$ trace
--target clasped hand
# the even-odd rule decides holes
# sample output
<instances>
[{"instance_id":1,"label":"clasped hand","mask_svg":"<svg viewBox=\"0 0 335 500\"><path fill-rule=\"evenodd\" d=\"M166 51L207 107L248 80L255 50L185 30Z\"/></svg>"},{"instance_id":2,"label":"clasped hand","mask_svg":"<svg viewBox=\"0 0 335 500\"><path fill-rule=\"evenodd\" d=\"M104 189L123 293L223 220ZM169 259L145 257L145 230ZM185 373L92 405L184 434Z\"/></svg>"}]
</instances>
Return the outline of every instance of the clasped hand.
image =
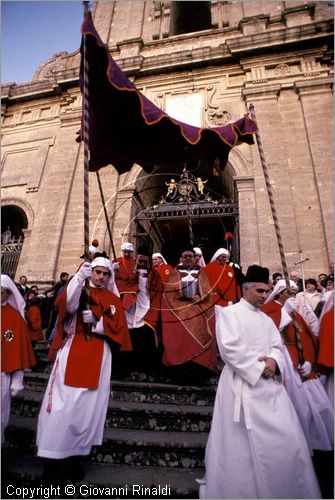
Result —
<instances>
[{"instance_id":1,"label":"clasped hand","mask_svg":"<svg viewBox=\"0 0 335 500\"><path fill-rule=\"evenodd\" d=\"M94 315L91 310L85 310L82 312L83 316L83 322L87 324L91 324L96 322L96 319Z\"/></svg>"},{"instance_id":2,"label":"clasped hand","mask_svg":"<svg viewBox=\"0 0 335 500\"><path fill-rule=\"evenodd\" d=\"M258 357L258 361L263 361L265 362L265 366L261 376L264 378L270 378L275 374L277 366L276 361L272 358L265 355Z\"/></svg>"}]
</instances>

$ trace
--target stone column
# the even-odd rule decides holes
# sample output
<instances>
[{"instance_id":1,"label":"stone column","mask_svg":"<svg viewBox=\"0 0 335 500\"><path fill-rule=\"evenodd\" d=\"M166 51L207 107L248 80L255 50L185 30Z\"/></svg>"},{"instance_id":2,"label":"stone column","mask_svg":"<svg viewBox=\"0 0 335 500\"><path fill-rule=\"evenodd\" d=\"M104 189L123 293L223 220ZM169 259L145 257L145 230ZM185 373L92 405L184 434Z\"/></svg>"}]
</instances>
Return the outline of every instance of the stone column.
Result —
<instances>
[{"instance_id":1,"label":"stone column","mask_svg":"<svg viewBox=\"0 0 335 500\"><path fill-rule=\"evenodd\" d=\"M317 258L320 264L320 271L327 270L333 254L333 201L334 197L333 182L329 182L333 177L334 156L333 151L334 144L333 139L333 97L332 93L333 77L328 77L301 81L295 83L295 89L299 96L304 127L305 131L306 151L309 157L310 168L314 186L314 203L318 210L319 216L313 225L309 225L310 235L314 235L318 232L318 241L314 245L318 254Z\"/></svg>"},{"instance_id":2,"label":"stone column","mask_svg":"<svg viewBox=\"0 0 335 500\"><path fill-rule=\"evenodd\" d=\"M252 264L259 264L260 260L259 235L258 230L256 204L255 189L254 177L250 176L234 176L233 179L238 196L239 214L239 225L240 247L240 261L244 271L246 271L247 267Z\"/></svg>"},{"instance_id":3,"label":"stone column","mask_svg":"<svg viewBox=\"0 0 335 500\"><path fill-rule=\"evenodd\" d=\"M279 84L265 86L250 87L242 90L243 95L249 105L252 101L255 106L257 121L265 155L267 161L271 183L274 194L275 203L288 266L292 267L298 256L299 246L297 236L295 216L292 201L291 187L289 181L289 168L288 157L285 145L284 125L280 113L278 102L278 98L281 88ZM257 219L257 224L259 236L260 264L270 268L270 272L280 271L282 267L276 235L262 166L257 145L252 147L252 155L254 172Z\"/></svg>"}]
</instances>

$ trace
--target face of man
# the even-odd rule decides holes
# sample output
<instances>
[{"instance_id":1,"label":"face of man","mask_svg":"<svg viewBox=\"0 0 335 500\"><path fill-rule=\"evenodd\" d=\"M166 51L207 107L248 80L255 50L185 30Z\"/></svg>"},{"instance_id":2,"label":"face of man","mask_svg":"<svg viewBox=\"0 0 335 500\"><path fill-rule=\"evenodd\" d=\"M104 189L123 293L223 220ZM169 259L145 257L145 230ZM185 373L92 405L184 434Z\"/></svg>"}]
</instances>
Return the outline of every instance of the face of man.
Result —
<instances>
[{"instance_id":1,"label":"face of man","mask_svg":"<svg viewBox=\"0 0 335 500\"><path fill-rule=\"evenodd\" d=\"M229 257L229 253L228 255L224 254L220 254L217 258L218 259L216 259L219 264L224 265L227 261Z\"/></svg>"},{"instance_id":2,"label":"face of man","mask_svg":"<svg viewBox=\"0 0 335 500\"><path fill-rule=\"evenodd\" d=\"M144 255L138 254L137 259L136 269L143 269L148 270L149 268L149 257Z\"/></svg>"},{"instance_id":3,"label":"face of man","mask_svg":"<svg viewBox=\"0 0 335 500\"><path fill-rule=\"evenodd\" d=\"M306 290L311 293L312 293L316 290L316 286L315 285L311 283L307 283L306 286Z\"/></svg>"},{"instance_id":4,"label":"face of man","mask_svg":"<svg viewBox=\"0 0 335 500\"><path fill-rule=\"evenodd\" d=\"M103 288L108 280L110 276L110 272L106 267L102 266L97 266L93 268L92 272L92 276L91 280L94 285L98 288Z\"/></svg>"},{"instance_id":5,"label":"face of man","mask_svg":"<svg viewBox=\"0 0 335 500\"><path fill-rule=\"evenodd\" d=\"M184 251L181 255L181 263L186 267L192 268L194 265L194 253L191 251Z\"/></svg>"},{"instance_id":6,"label":"face of man","mask_svg":"<svg viewBox=\"0 0 335 500\"><path fill-rule=\"evenodd\" d=\"M197 265L201 257L201 255L199 254L194 254L194 264Z\"/></svg>"},{"instance_id":7,"label":"face of man","mask_svg":"<svg viewBox=\"0 0 335 500\"><path fill-rule=\"evenodd\" d=\"M332 280L328 280L326 283L326 290L329 291L333 290L334 288L334 282Z\"/></svg>"},{"instance_id":8,"label":"face of man","mask_svg":"<svg viewBox=\"0 0 335 500\"><path fill-rule=\"evenodd\" d=\"M133 251L129 250L122 250L123 257L127 260L131 259L133 256Z\"/></svg>"},{"instance_id":9,"label":"face of man","mask_svg":"<svg viewBox=\"0 0 335 500\"><path fill-rule=\"evenodd\" d=\"M8 299L10 295L10 291L6 289L1 287L1 304L5 303Z\"/></svg>"},{"instance_id":10,"label":"face of man","mask_svg":"<svg viewBox=\"0 0 335 500\"><path fill-rule=\"evenodd\" d=\"M257 308L261 308L264 304L267 297L268 291L269 288L267 284L261 283L254 283L251 287L243 290L243 295L244 299L252 305Z\"/></svg>"},{"instance_id":11,"label":"face of man","mask_svg":"<svg viewBox=\"0 0 335 500\"><path fill-rule=\"evenodd\" d=\"M20 283L24 286L26 285L27 281L27 277L25 276L21 276L20 279Z\"/></svg>"},{"instance_id":12,"label":"face of man","mask_svg":"<svg viewBox=\"0 0 335 500\"><path fill-rule=\"evenodd\" d=\"M298 281L299 277L298 273L294 272L293 271L290 275L290 279L296 283Z\"/></svg>"},{"instance_id":13,"label":"face of man","mask_svg":"<svg viewBox=\"0 0 335 500\"><path fill-rule=\"evenodd\" d=\"M65 283L68 281L69 277L69 276L67 273L65 276L64 274L61 278L61 280Z\"/></svg>"},{"instance_id":14,"label":"face of man","mask_svg":"<svg viewBox=\"0 0 335 500\"><path fill-rule=\"evenodd\" d=\"M318 279L320 283L321 282L328 276L326 274L322 273L318 275Z\"/></svg>"},{"instance_id":15,"label":"face of man","mask_svg":"<svg viewBox=\"0 0 335 500\"><path fill-rule=\"evenodd\" d=\"M159 267L163 262L162 258L157 256L155 258L154 256L152 260L153 266L154 267Z\"/></svg>"}]
</instances>

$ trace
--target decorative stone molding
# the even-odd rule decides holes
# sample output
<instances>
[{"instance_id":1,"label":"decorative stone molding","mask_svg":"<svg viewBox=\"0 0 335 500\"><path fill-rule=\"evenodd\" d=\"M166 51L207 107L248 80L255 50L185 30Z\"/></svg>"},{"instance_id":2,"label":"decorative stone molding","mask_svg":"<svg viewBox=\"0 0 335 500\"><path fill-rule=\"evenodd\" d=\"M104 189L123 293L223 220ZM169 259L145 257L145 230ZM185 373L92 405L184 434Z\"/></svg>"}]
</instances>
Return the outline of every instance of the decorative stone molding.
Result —
<instances>
[{"instance_id":1,"label":"decorative stone molding","mask_svg":"<svg viewBox=\"0 0 335 500\"><path fill-rule=\"evenodd\" d=\"M252 176L234 176L233 179L235 185L238 192L247 191L254 191L255 189L255 184L254 177Z\"/></svg>"},{"instance_id":2,"label":"decorative stone molding","mask_svg":"<svg viewBox=\"0 0 335 500\"><path fill-rule=\"evenodd\" d=\"M279 76L289 74L291 71L290 67L288 64L284 63L281 63L277 65L274 70L274 73Z\"/></svg>"},{"instance_id":3,"label":"decorative stone molding","mask_svg":"<svg viewBox=\"0 0 335 500\"><path fill-rule=\"evenodd\" d=\"M293 87L296 92L301 96L305 95L316 94L326 93L332 90L334 82L333 77L329 76L328 77L316 79L297 81L295 82Z\"/></svg>"},{"instance_id":4,"label":"decorative stone molding","mask_svg":"<svg viewBox=\"0 0 335 500\"><path fill-rule=\"evenodd\" d=\"M320 62L316 61L315 58L302 58L300 62L300 67L301 71L304 75L306 77L316 76L319 75L322 69Z\"/></svg>"},{"instance_id":5,"label":"decorative stone molding","mask_svg":"<svg viewBox=\"0 0 335 500\"><path fill-rule=\"evenodd\" d=\"M241 89L242 95L245 100L250 102L251 99L256 100L261 100L276 99L280 92L281 88L281 84L269 84L269 85L258 87L245 87Z\"/></svg>"},{"instance_id":6,"label":"decorative stone molding","mask_svg":"<svg viewBox=\"0 0 335 500\"><path fill-rule=\"evenodd\" d=\"M266 30L269 23L270 15L261 15L263 14L255 16L243 18L239 23L239 28L243 35L248 35L256 33L263 32Z\"/></svg>"},{"instance_id":7,"label":"decorative stone molding","mask_svg":"<svg viewBox=\"0 0 335 500\"><path fill-rule=\"evenodd\" d=\"M2 147L4 151L3 161L2 187L8 187L18 185L26 185L26 193L37 192L40 184L50 147L54 145L55 137L53 136L48 138L44 138L37 141L28 141L12 144L3 144ZM27 167L23 169L23 162ZM29 159L28 164L26 159L27 155ZM7 165L10 160L10 169ZM17 155L17 161L15 158Z\"/></svg>"}]
</instances>

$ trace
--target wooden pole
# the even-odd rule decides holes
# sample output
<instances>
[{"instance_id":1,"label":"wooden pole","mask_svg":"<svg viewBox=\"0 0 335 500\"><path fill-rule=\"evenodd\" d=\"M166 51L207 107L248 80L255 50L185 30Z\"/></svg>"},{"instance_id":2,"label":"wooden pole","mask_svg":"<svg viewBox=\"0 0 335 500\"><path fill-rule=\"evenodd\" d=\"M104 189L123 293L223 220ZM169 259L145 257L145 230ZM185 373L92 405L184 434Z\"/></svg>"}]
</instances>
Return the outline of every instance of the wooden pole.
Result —
<instances>
[{"instance_id":1,"label":"wooden pole","mask_svg":"<svg viewBox=\"0 0 335 500\"><path fill-rule=\"evenodd\" d=\"M108 217L108 215L105 201L103 191L100 177L99 172L96 172L97 179L101 198L102 203L106 222L108 232L112 251L114 260L116 261L116 254L112 236L112 233Z\"/></svg>"},{"instance_id":2,"label":"wooden pole","mask_svg":"<svg viewBox=\"0 0 335 500\"><path fill-rule=\"evenodd\" d=\"M84 149L84 252L86 261L90 261L89 254L89 67L87 55L87 39L85 33L83 36L83 117L82 121ZM90 290L89 279L85 279L85 307L88 311L90 308ZM84 13L84 18L89 13L88 1L83 1ZM86 339L88 340L91 338L89 325L87 325L86 332Z\"/></svg>"},{"instance_id":3,"label":"wooden pole","mask_svg":"<svg viewBox=\"0 0 335 500\"><path fill-rule=\"evenodd\" d=\"M269 170L264 151L259 130L256 133L256 138L260 157L264 175L267 191L274 223L275 231L278 244L282 267L288 292L292 295L287 264L282 237L280 229L279 221L276 209L273 191L270 179ZM303 350L300 335L300 328L294 314L292 314L293 318L293 324L295 331L296 342L300 364L304 364ZM249 106L249 111L252 119L257 123L256 117L255 108L252 102Z\"/></svg>"}]
</instances>

